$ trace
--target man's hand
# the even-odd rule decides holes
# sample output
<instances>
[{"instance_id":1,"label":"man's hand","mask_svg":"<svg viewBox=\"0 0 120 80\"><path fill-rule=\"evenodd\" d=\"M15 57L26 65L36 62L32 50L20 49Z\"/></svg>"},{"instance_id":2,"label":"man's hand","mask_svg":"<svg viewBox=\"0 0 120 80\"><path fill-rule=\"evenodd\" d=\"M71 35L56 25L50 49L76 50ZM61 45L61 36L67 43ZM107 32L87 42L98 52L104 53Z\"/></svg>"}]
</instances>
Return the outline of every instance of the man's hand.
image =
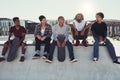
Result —
<instances>
[{"instance_id":1,"label":"man's hand","mask_svg":"<svg viewBox=\"0 0 120 80\"><path fill-rule=\"evenodd\" d=\"M41 40L41 36L37 35L36 37L40 40Z\"/></svg>"},{"instance_id":2,"label":"man's hand","mask_svg":"<svg viewBox=\"0 0 120 80\"><path fill-rule=\"evenodd\" d=\"M57 40L56 43L57 41L57 46L60 47L61 47L61 43Z\"/></svg>"},{"instance_id":3,"label":"man's hand","mask_svg":"<svg viewBox=\"0 0 120 80\"><path fill-rule=\"evenodd\" d=\"M89 22L89 23L86 24L86 27L89 28L93 25Z\"/></svg>"},{"instance_id":4,"label":"man's hand","mask_svg":"<svg viewBox=\"0 0 120 80\"><path fill-rule=\"evenodd\" d=\"M105 37L104 42L106 42L106 38Z\"/></svg>"},{"instance_id":5,"label":"man's hand","mask_svg":"<svg viewBox=\"0 0 120 80\"><path fill-rule=\"evenodd\" d=\"M46 38L47 37L41 37L41 41L44 41Z\"/></svg>"},{"instance_id":6,"label":"man's hand","mask_svg":"<svg viewBox=\"0 0 120 80\"><path fill-rule=\"evenodd\" d=\"M66 41L65 40L62 44L62 48L63 47L66 45Z\"/></svg>"},{"instance_id":7,"label":"man's hand","mask_svg":"<svg viewBox=\"0 0 120 80\"><path fill-rule=\"evenodd\" d=\"M75 31L75 36L78 36L78 31Z\"/></svg>"}]
</instances>

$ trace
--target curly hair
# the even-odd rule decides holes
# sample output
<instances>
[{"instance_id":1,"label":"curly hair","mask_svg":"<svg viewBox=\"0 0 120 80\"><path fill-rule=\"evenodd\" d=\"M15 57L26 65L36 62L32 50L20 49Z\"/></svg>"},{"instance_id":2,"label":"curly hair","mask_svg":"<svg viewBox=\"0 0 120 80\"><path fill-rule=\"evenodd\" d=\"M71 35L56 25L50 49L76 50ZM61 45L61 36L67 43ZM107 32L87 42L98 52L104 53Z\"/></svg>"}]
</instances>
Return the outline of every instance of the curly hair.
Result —
<instances>
[{"instance_id":1,"label":"curly hair","mask_svg":"<svg viewBox=\"0 0 120 80\"><path fill-rule=\"evenodd\" d=\"M83 18L81 19L84 20L84 17L82 13L77 13L79 14L76 14L74 19L76 20L78 15L79 15Z\"/></svg>"}]
</instances>

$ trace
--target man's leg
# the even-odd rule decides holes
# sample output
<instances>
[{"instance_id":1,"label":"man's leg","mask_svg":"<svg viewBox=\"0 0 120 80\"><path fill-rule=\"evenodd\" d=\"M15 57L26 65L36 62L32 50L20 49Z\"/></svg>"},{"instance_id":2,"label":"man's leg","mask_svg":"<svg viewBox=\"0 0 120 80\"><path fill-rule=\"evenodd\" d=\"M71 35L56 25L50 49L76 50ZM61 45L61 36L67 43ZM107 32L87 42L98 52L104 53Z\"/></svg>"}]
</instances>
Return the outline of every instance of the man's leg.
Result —
<instances>
[{"instance_id":1,"label":"man's leg","mask_svg":"<svg viewBox=\"0 0 120 80\"><path fill-rule=\"evenodd\" d=\"M23 42L21 45L22 52L20 60L22 63L25 59L25 56L24 58L26 49L26 43Z\"/></svg>"},{"instance_id":2,"label":"man's leg","mask_svg":"<svg viewBox=\"0 0 120 80\"><path fill-rule=\"evenodd\" d=\"M35 57L35 59L40 57L40 49L42 41L41 41L37 38L35 38L35 50L36 52L33 58L34 59Z\"/></svg>"},{"instance_id":3,"label":"man's leg","mask_svg":"<svg viewBox=\"0 0 120 80\"><path fill-rule=\"evenodd\" d=\"M73 48L72 44L68 41L67 40L66 45L67 46L69 53L69 57L72 62L76 62L77 61L74 57Z\"/></svg>"},{"instance_id":4,"label":"man's leg","mask_svg":"<svg viewBox=\"0 0 120 80\"><path fill-rule=\"evenodd\" d=\"M81 39L83 39L82 44L83 46L88 47L88 43L86 39L87 39L88 35L89 29L86 29L83 36L80 35Z\"/></svg>"},{"instance_id":5,"label":"man's leg","mask_svg":"<svg viewBox=\"0 0 120 80\"><path fill-rule=\"evenodd\" d=\"M117 59L114 47L110 41L111 40L106 39L106 46L111 57L113 61L116 61Z\"/></svg>"},{"instance_id":6,"label":"man's leg","mask_svg":"<svg viewBox=\"0 0 120 80\"><path fill-rule=\"evenodd\" d=\"M71 29L72 35L74 40L76 40L75 46L78 46L80 43L77 35L75 35L75 31L72 27ZM78 33L79 33L79 32L78 31Z\"/></svg>"},{"instance_id":7,"label":"man's leg","mask_svg":"<svg viewBox=\"0 0 120 80\"><path fill-rule=\"evenodd\" d=\"M99 41L97 37L93 36L95 41L94 44L94 48L93 52L94 50L93 55L94 59L92 60L97 61L99 57Z\"/></svg>"},{"instance_id":8,"label":"man's leg","mask_svg":"<svg viewBox=\"0 0 120 80\"><path fill-rule=\"evenodd\" d=\"M7 42L5 42L2 50L2 53L0 57L0 62L4 60L5 60L5 55L8 49L9 45L9 43Z\"/></svg>"},{"instance_id":9,"label":"man's leg","mask_svg":"<svg viewBox=\"0 0 120 80\"><path fill-rule=\"evenodd\" d=\"M51 38L46 38L44 42L45 42L45 46L44 51L45 52L44 57L46 57L47 58L49 54L50 46L50 44Z\"/></svg>"},{"instance_id":10,"label":"man's leg","mask_svg":"<svg viewBox=\"0 0 120 80\"><path fill-rule=\"evenodd\" d=\"M53 41L50 47L50 51L48 56L48 60L45 62L49 62L53 60L53 56L56 44L56 41Z\"/></svg>"}]
</instances>

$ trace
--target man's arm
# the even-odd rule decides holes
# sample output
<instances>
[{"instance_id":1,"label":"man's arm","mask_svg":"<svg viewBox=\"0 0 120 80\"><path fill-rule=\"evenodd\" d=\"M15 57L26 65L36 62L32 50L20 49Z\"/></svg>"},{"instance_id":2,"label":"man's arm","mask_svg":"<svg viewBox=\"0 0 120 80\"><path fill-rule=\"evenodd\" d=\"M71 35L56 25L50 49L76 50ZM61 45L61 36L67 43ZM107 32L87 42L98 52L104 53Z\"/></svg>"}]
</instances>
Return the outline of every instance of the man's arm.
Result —
<instances>
[{"instance_id":1,"label":"man's arm","mask_svg":"<svg viewBox=\"0 0 120 80\"><path fill-rule=\"evenodd\" d=\"M9 33L8 40L9 43L11 36L12 38L12 33Z\"/></svg>"},{"instance_id":2,"label":"man's arm","mask_svg":"<svg viewBox=\"0 0 120 80\"><path fill-rule=\"evenodd\" d=\"M76 29L74 24L69 24L70 27L76 31L78 30Z\"/></svg>"},{"instance_id":3,"label":"man's arm","mask_svg":"<svg viewBox=\"0 0 120 80\"><path fill-rule=\"evenodd\" d=\"M38 24L35 28L34 35L36 37L39 39L43 38L39 35L39 33Z\"/></svg>"},{"instance_id":4,"label":"man's arm","mask_svg":"<svg viewBox=\"0 0 120 80\"><path fill-rule=\"evenodd\" d=\"M22 38L20 39L20 43L24 41L26 33L22 33Z\"/></svg>"},{"instance_id":5,"label":"man's arm","mask_svg":"<svg viewBox=\"0 0 120 80\"><path fill-rule=\"evenodd\" d=\"M86 22L84 27L81 33L82 37L84 35L85 31L86 30L90 28L91 27L91 23L88 23Z\"/></svg>"},{"instance_id":6,"label":"man's arm","mask_svg":"<svg viewBox=\"0 0 120 80\"><path fill-rule=\"evenodd\" d=\"M51 37L52 35L52 28L49 24L48 32L46 37Z\"/></svg>"}]
</instances>

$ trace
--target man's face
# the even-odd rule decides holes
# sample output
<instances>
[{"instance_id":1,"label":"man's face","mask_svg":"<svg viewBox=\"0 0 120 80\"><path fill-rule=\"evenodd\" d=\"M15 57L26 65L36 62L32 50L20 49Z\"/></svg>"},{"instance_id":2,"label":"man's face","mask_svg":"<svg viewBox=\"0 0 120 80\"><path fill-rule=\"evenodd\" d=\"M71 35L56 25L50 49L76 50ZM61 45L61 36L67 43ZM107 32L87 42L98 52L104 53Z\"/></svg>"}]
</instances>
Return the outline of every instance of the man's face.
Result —
<instances>
[{"instance_id":1,"label":"man's face","mask_svg":"<svg viewBox=\"0 0 120 80\"><path fill-rule=\"evenodd\" d=\"M64 21L66 21L62 18L61 17L58 21L60 26L63 26L64 25Z\"/></svg>"},{"instance_id":2,"label":"man's face","mask_svg":"<svg viewBox=\"0 0 120 80\"><path fill-rule=\"evenodd\" d=\"M101 22L102 21L102 17L98 15L96 15L96 21Z\"/></svg>"},{"instance_id":3,"label":"man's face","mask_svg":"<svg viewBox=\"0 0 120 80\"><path fill-rule=\"evenodd\" d=\"M43 19L42 19L41 23L43 24L47 24L45 23L47 22L45 18Z\"/></svg>"},{"instance_id":4,"label":"man's face","mask_svg":"<svg viewBox=\"0 0 120 80\"><path fill-rule=\"evenodd\" d=\"M81 15L77 15L76 18L78 22L81 22L82 20L82 16Z\"/></svg>"},{"instance_id":5,"label":"man's face","mask_svg":"<svg viewBox=\"0 0 120 80\"><path fill-rule=\"evenodd\" d=\"M19 26L20 24L20 20L18 19L16 19L15 22L14 22L16 26Z\"/></svg>"}]
</instances>

